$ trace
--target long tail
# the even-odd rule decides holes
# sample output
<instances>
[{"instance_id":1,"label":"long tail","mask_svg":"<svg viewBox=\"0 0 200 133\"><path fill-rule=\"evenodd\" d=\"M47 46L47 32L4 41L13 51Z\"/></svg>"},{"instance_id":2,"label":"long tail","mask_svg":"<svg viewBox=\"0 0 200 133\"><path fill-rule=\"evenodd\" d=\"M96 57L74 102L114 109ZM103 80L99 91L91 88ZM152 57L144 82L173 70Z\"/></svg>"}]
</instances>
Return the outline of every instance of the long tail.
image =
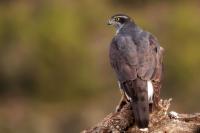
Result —
<instances>
[{"instance_id":1,"label":"long tail","mask_svg":"<svg viewBox=\"0 0 200 133\"><path fill-rule=\"evenodd\" d=\"M136 80L132 80L126 81L122 84L122 87L128 96L131 100L133 111L136 123L139 128L147 128L149 123L149 107L148 98L147 85L147 81L142 80L138 78Z\"/></svg>"}]
</instances>

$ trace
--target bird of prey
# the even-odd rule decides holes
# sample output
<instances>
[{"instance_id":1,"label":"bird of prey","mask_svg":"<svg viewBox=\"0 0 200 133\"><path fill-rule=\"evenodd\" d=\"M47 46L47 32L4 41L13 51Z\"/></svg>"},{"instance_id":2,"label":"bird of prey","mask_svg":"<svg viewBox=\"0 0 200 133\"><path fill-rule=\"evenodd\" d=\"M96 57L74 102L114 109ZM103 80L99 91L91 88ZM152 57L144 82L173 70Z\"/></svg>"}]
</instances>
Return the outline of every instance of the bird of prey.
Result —
<instances>
[{"instance_id":1,"label":"bird of prey","mask_svg":"<svg viewBox=\"0 0 200 133\"><path fill-rule=\"evenodd\" d=\"M163 69L163 53L164 49L160 46L155 36L148 32L143 30L138 26L136 24L130 17L124 14L117 14L109 18L108 25L113 25L116 29L116 34L111 41L109 54L110 58L110 63L116 74L121 92L122 92L122 98L120 103L117 109L119 111L125 103L130 102L132 106L133 112L137 126L143 131L148 130L149 118L149 112L153 107L158 108L158 103L160 99L160 92L161 84Z\"/></svg>"}]
</instances>

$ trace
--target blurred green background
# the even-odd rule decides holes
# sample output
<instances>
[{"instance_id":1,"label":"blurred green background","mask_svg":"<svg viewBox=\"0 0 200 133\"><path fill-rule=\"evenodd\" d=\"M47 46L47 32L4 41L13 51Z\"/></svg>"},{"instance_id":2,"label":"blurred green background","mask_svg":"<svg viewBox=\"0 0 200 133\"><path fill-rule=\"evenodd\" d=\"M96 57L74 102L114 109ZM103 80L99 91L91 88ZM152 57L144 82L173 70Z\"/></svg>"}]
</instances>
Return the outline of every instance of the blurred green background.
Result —
<instances>
[{"instance_id":1,"label":"blurred green background","mask_svg":"<svg viewBox=\"0 0 200 133\"><path fill-rule=\"evenodd\" d=\"M1 0L0 3L0 133L76 133L83 129L91 126L103 118L105 115L114 110L120 98L120 94L114 73L111 69L109 62L108 55L109 44L115 32L114 28L108 27L106 23L109 17L116 13L122 12L127 14L133 18L138 25L154 34L158 38L160 43L165 49L165 56L164 60L165 68L165 79L161 94L163 98L173 98L171 109L180 112L200 112L200 106L199 100L200 94L200 2L197 0L169 0L167 1L159 0L61 0Z\"/></svg>"}]
</instances>

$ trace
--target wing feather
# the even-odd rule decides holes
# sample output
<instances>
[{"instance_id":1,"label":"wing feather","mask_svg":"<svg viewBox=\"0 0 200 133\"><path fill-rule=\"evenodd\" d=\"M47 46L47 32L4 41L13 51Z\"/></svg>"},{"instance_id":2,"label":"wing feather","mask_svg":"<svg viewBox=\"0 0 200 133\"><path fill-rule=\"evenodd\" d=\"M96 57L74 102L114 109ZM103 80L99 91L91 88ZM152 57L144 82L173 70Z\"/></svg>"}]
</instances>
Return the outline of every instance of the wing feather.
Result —
<instances>
[{"instance_id":1,"label":"wing feather","mask_svg":"<svg viewBox=\"0 0 200 133\"><path fill-rule=\"evenodd\" d=\"M150 41L150 45L156 46L155 47L155 53L156 65L155 70L153 74L151 79L154 81L159 82L161 82L163 77L163 60L164 52L164 48L161 47L158 43L157 39L153 36L151 35L149 39Z\"/></svg>"},{"instance_id":2,"label":"wing feather","mask_svg":"<svg viewBox=\"0 0 200 133\"><path fill-rule=\"evenodd\" d=\"M122 82L129 80L135 80L137 77L137 68L138 62L137 53L137 49L135 45L130 36L117 36L115 37L114 37L111 43L110 50L110 59L111 65L115 71L117 75L119 81Z\"/></svg>"}]
</instances>

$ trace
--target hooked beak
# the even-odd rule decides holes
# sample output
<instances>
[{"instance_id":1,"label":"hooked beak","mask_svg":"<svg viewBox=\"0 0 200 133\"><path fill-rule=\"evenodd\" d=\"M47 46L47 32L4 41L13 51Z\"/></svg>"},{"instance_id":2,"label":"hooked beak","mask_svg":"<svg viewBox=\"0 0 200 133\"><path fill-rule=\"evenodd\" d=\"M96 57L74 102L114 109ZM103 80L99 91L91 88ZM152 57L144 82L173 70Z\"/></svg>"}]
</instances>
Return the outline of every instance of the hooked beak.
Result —
<instances>
[{"instance_id":1,"label":"hooked beak","mask_svg":"<svg viewBox=\"0 0 200 133\"><path fill-rule=\"evenodd\" d=\"M107 25L112 25L113 24L112 20L109 19L107 23Z\"/></svg>"}]
</instances>

